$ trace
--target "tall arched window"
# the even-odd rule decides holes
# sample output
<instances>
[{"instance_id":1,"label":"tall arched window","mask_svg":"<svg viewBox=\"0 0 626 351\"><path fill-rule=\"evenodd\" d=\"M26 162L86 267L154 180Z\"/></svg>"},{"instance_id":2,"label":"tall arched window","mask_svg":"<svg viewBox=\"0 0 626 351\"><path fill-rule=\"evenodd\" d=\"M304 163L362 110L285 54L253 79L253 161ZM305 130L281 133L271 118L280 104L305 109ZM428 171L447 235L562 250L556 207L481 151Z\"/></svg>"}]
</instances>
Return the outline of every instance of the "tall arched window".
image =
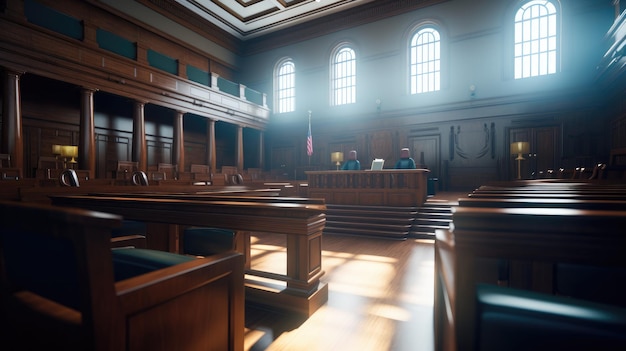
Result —
<instances>
[{"instance_id":1,"label":"tall arched window","mask_svg":"<svg viewBox=\"0 0 626 351\"><path fill-rule=\"evenodd\" d=\"M275 112L280 113L292 112L295 111L295 65L291 59L285 59L279 63L275 70L274 86L275 90Z\"/></svg>"},{"instance_id":2,"label":"tall arched window","mask_svg":"<svg viewBox=\"0 0 626 351\"><path fill-rule=\"evenodd\" d=\"M343 46L337 49L333 55L331 73L331 93L331 105L337 105L356 103L356 56L355 52L351 47Z\"/></svg>"},{"instance_id":3,"label":"tall arched window","mask_svg":"<svg viewBox=\"0 0 626 351\"><path fill-rule=\"evenodd\" d=\"M441 61L440 38L439 32L434 27L423 27L416 32L412 37L410 43L410 90L411 94L415 94L440 90L441 86Z\"/></svg>"},{"instance_id":4,"label":"tall arched window","mask_svg":"<svg viewBox=\"0 0 626 351\"><path fill-rule=\"evenodd\" d=\"M559 59L558 44L558 15L556 5L550 1L544 0L533 0L523 4L517 11L515 15L514 43L514 78L518 79L543 75L553 74L557 72Z\"/></svg>"}]
</instances>

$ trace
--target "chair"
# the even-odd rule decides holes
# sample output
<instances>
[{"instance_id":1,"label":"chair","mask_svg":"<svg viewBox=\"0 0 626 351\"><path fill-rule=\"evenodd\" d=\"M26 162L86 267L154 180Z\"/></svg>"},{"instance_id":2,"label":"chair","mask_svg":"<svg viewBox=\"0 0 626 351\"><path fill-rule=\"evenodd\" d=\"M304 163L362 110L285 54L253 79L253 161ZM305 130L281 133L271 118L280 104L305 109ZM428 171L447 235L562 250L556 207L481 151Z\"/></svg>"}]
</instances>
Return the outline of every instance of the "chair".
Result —
<instances>
[{"instance_id":1,"label":"chair","mask_svg":"<svg viewBox=\"0 0 626 351\"><path fill-rule=\"evenodd\" d=\"M10 154L0 154L0 168L11 168L11 158Z\"/></svg>"},{"instance_id":2,"label":"chair","mask_svg":"<svg viewBox=\"0 0 626 351\"><path fill-rule=\"evenodd\" d=\"M167 176L165 172L155 171L154 172L150 172L150 180L158 181L167 179Z\"/></svg>"},{"instance_id":3,"label":"chair","mask_svg":"<svg viewBox=\"0 0 626 351\"><path fill-rule=\"evenodd\" d=\"M115 179L118 179L129 180L131 176L134 172L138 170L138 162L126 161L117 161L117 164L115 174Z\"/></svg>"},{"instance_id":4,"label":"chair","mask_svg":"<svg viewBox=\"0 0 626 351\"><path fill-rule=\"evenodd\" d=\"M177 167L178 166L167 163L158 163L157 167L157 171L163 174L164 179L177 179Z\"/></svg>"},{"instance_id":5,"label":"chair","mask_svg":"<svg viewBox=\"0 0 626 351\"><path fill-rule=\"evenodd\" d=\"M192 164L191 164L190 168L190 172L192 175L192 180L196 182L203 182L209 185L212 181L213 176L208 165Z\"/></svg>"},{"instance_id":6,"label":"chair","mask_svg":"<svg viewBox=\"0 0 626 351\"><path fill-rule=\"evenodd\" d=\"M110 249L111 229L119 227L122 219L116 215L70 208L28 203L0 202L0 211L4 216L0 242L0 341L1 345L19 345L21 350L182 350L186 351L211 349L228 350L242 350L244 327L243 255L233 252L203 258L145 249L128 248Z\"/></svg>"},{"instance_id":7,"label":"chair","mask_svg":"<svg viewBox=\"0 0 626 351\"><path fill-rule=\"evenodd\" d=\"M36 178L41 179L55 179L59 176L60 172L58 165L58 161L56 157L46 156L41 156L38 160L37 168L35 174L36 174Z\"/></svg>"}]
</instances>

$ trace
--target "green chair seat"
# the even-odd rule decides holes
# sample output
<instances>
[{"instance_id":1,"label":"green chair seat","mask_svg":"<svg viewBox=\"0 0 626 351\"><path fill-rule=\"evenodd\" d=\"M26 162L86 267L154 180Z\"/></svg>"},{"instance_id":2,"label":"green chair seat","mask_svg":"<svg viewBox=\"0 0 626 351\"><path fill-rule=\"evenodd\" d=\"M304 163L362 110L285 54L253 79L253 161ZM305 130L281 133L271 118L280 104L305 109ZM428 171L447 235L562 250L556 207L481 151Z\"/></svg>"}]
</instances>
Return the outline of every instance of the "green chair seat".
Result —
<instances>
[{"instance_id":1,"label":"green chair seat","mask_svg":"<svg viewBox=\"0 0 626 351\"><path fill-rule=\"evenodd\" d=\"M162 251L147 249L143 249L128 247L112 249L113 264L115 280L118 281L130 278L156 270L182 263L196 259L194 257L173 253Z\"/></svg>"}]
</instances>

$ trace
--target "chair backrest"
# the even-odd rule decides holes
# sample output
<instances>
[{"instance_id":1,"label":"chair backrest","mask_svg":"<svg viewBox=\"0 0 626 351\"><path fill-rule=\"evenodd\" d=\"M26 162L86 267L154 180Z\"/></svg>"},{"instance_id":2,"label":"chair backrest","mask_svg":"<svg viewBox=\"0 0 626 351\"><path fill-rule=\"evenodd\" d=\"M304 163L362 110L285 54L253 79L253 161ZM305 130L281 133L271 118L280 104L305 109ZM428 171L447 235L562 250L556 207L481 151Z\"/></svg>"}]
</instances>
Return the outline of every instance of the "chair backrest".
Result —
<instances>
[{"instance_id":1,"label":"chair backrest","mask_svg":"<svg viewBox=\"0 0 626 351\"><path fill-rule=\"evenodd\" d=\"M48 156L40 156L38 160L38 169L58 169L58 161L56 157Z\"/></svg>"},{"instance_id":2,"label":"chair backrest","mask_svg":"<svg viewBox=\"0 0 626 351\"><path fill-rule=\"evenodd\" d=\"M119 319L115 314L120 312L112 307L118 303L113 289L114 283L110 245L111 230L121 224L121 216L72 208L21 202L0 202L0 211L3 215L3 229L0 235L0 290L0 297L3 308L11 305L0 316L2 330L12 334L27 333L32 336L19 343L36 343L38 339L51 345L61 342L66 350L75 349L94 349L93 344L97 342L110 342L113 328L106 324ZM103 345L101 349L113 349L112 346ZM107 337L96 336L101 332L106 333ZM31 313L24 313L24 306L32 306L25 308ZM28 309L37 304L39 309ZM87 332L90 327L97 333ZM122 329L117 336L122 336Z\"/></svg>"},{"instance_id":3,"label":"chair backrest","mask_svg":"<svg viewBox=\"0 0 626 351\"><path fill-rule=\"evenodd\" d=\"M222 174L232 175L236 175L238 172L238 171L237 167L233 166L222 166L221 171Z\"/></svg>"},{"instance_id":4,"label":"chair backrest","mask_svg":"<svg viewBox=\"0 0 626 351\"><path fill-rule=\"evenodd\" d=\"M210 173L210 168L208 165L192 164L191 163L190 170L191 173L208 174Z\"/></svg>"},{"instance_id":5,"label":"chair backrest","mask_svg":"<svg viewBox=\"0 0 626 351\"><path fill-rule=\"evenodd\" d=\"M10 154L0 154L0 168L11 168L11 158Z\"/></svg>"},{"instance_id":6,"label":"chair backrest","mask_svg":"<svg viewBox=\"0 0 626 351\"><path fill-rule=\"evenodd\" d=\"M157 167L157 171L163 174L164 174L164 179L176 179L177 177L177 165L175 165L167 163L158 163Z\"/></svg>"}]
</instances>

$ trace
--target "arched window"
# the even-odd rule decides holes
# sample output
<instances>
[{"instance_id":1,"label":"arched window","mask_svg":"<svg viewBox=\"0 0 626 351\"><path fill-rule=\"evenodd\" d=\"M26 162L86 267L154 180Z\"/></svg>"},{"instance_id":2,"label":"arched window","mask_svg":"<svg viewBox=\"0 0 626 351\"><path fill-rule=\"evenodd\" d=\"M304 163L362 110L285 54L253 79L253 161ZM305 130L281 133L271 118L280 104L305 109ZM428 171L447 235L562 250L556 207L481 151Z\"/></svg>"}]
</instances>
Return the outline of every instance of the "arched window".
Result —
<instances>
[{"instance_id":1,"label":"arched window","mask_svg":"<svg viewBox=\"0 0 626 351\"><path fill-rule=\"evenodd\" d=\"M275 70L274 83L275 93L274 91L275 111L277 113L295 112L295 65L291 59L285 59L280 61Z\"/></svg>"},{"instance_id":2,"label":"arched window","mask_svg":"<svg viewBox=\"0 0 626 351\"><path fill-rule=\"evenodd\" d=\"M440 34L434 27L421 27L412 37L410 43L410 90L411 94L415 94L441 90L441 61Z\"/></svg>"},{"instance_id":3,"label":"arched window","mask_svg":"<svg viewBox=\"0 0 626 351\"><path fill-rule=\"evenodd\" d=\"M515 15L514 43L514 78L519 79L543 75L547 75L556 73L558 69L559 55L558 48L559 44L558 31L558 15L556 5L550 1L544 0L533 0L525 3L518 9Z\"/></svg>"},{"instance_id":4,"label":"arched window","mask_svg":"<svg viewBox=\"0 0 626 351\"><path fill-rule=\"evenodd\" d=\"M356 101L356 56L355 52L352 48L345 46L341 46L333 54L331 73L331 93L331 105L341 105L355 103Z\"/></svg>"}]
</instances>

